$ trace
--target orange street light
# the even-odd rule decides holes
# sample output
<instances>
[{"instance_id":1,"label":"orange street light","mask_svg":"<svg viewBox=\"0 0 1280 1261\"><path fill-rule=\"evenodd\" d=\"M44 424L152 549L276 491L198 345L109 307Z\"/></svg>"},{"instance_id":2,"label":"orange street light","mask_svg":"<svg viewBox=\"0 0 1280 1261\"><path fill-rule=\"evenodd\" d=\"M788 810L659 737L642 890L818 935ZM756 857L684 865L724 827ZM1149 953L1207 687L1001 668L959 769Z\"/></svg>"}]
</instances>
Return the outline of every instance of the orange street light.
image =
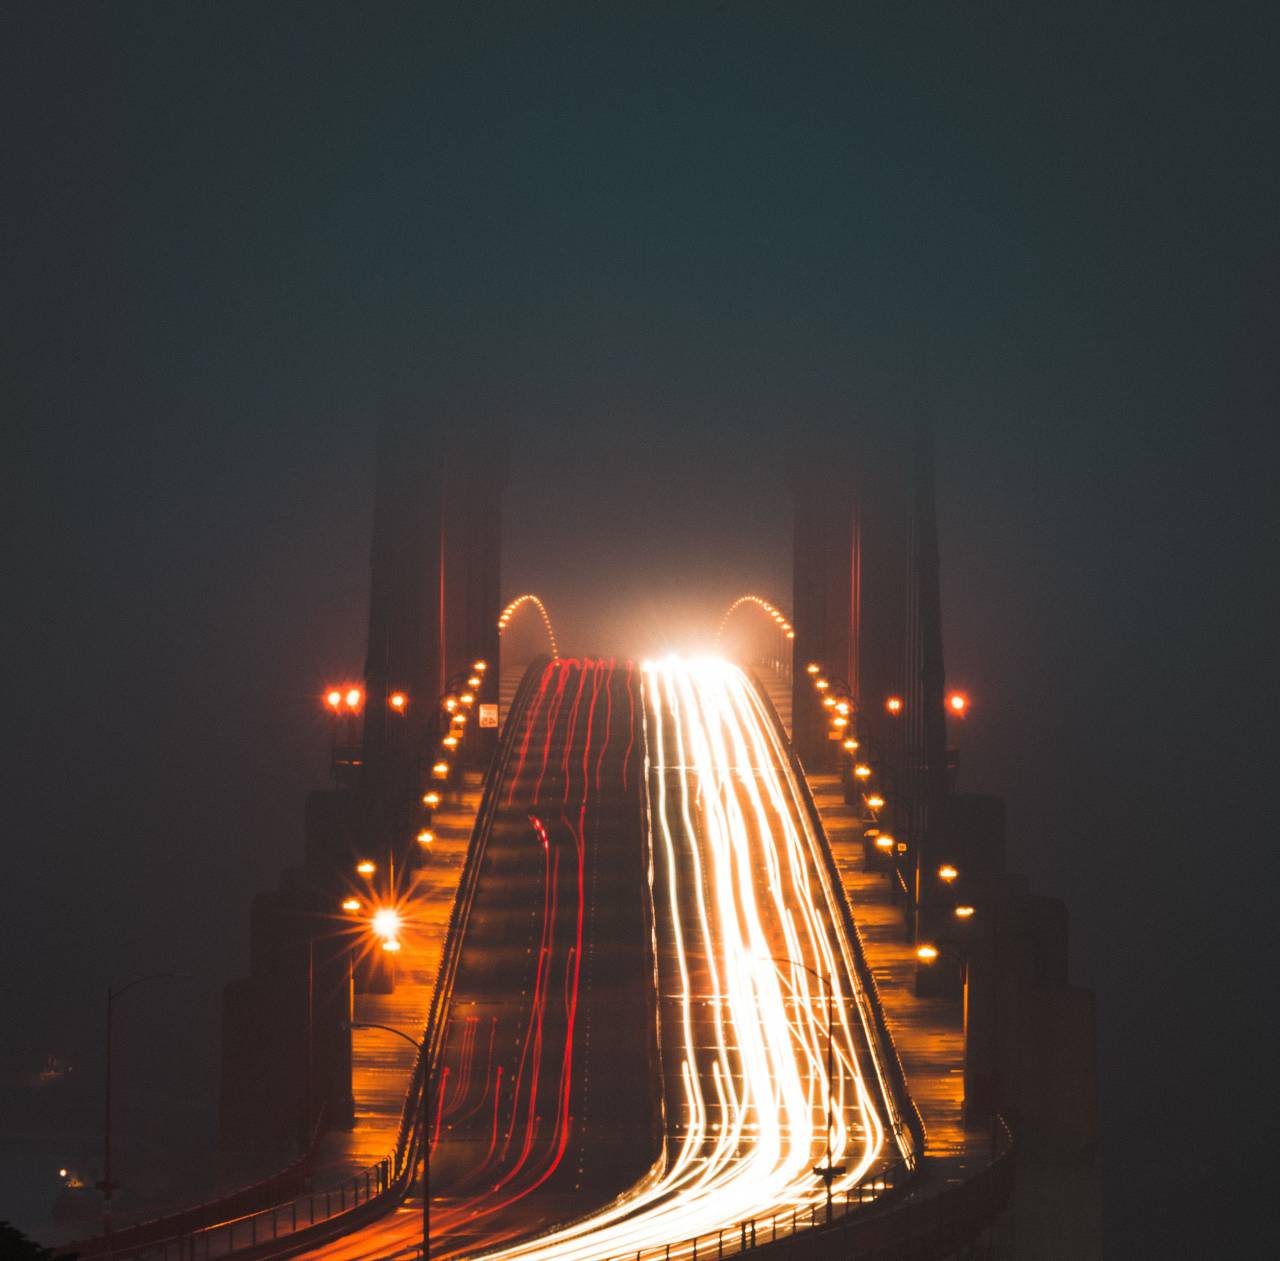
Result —
<instances>
[{"instance_id":1,"label":"orange street light","mask_svg":"<svg viewBox=\"0 0 1280 1261\"><path fill-rule=\"evenodd\" d=\"M388 704L391 709L400 713L404 712L408 703L408 697L403 691L395 691L390 694L388 698Z\"/></svg>"},{"instance_id":2,"label":"orange street light","mask_svg":"<svg viewBox=\"0 0 1280 1261\"><path fill-rule=\"evenodd\" d=\"M884 798L880 794L873 793L866 798L866 802L869 807L874 810L878 810L884 806L885 802Z\"/></svg>"},{"instance_id":3,"label":"orange street light","mask_svg":"<svg viewBox=\"0 0 1280 1261\"><path fill-rule=\"evenodd\" d=\"M468 678L467 683L468 687L474 689L479 688L481 684L481 678L477 675L473 675Z\"/></svg>"},{"instance_id":4,"label":"orange street light","mask_svg":"<svg viewBox=\"0 0 1280 1261\"><path fill-rule=\"evenodd\" d=\"M417 835L417 841L423 845L429 845L435 840L435 833L429 829L421 829Z\"/></svg>"},{"instance_id":5,"label":"orange street light","mask_svg":"<svg viewBox=\"0 0 1280 1261\"><path fill-rule=\"evenodd\" d=\"M830 685L827 679L820 677L814 680L815 687L820 691L826 691Z\"/></svg>"},{"instance_id":6,"label":"orange street light","mask_svg":"<svg viewBox=\"0 0 1280 1261\"><path fill-rule=\"evenodd\" d=\"M917 948L916 953L918 959L924 963L933 963L938 957L939 953L938 948L930 944L922 944Z\"/></svg>"},{"instance_id":7,"label":"orange street light","mask_svg":"<svg viewBox=\"0 0 1280 1261\"><path fill-rule=\"evenodd\" d=\"M952 714L958 717L966 716L970 701L966 694L959 692L952 692L947 699L947 707Z\"/></svg>"},{"instance_id":8,"label":"orange street light","mask_svg":"<svg viewBox=\"0 0 1280 1261\"><path fill-rule=\"evenodd\" d=\"M476 660L473 664L473 670L479 673L483 673L487 668L487 661L480 659L482 660Z\"/></svg>"},{"instance_id":9,"label":"orange street light","mask_svg":"<svg viewBox=\"0 0 1280 1261\"><path fill-rule=\"evenodd\" d=\"M347 690L345 694L345 701L347 708L353 711L358 711L362 704L364 698L362 690L353 686Z\"/></svg>"},{"instance_id":10,"label":"orange street light","mask_svg":"<svg viewBox=\"0 0 1280 1261\"><path fill-rule=\"evenodd\" d=\"M848 738L843 741L843 748L849 752L854 752L859 748L859 744L857 740L853 738Z\"/></svg>"},{"instance_id":11,"label":"orange street light","mask_svg":"<svg viewBox=\"0 0 1280 1261\"><path fill-rule=\"evenodd\" d=\"M443 746L451 750L455 749L459 742L457 737L453 735L448 735L443 738L441 742Z\"/></svg>"},{"instance_id":12,"label":"orange street light","mask_svg":"<svg viewBox=\"0 0 1280 1261\"><path fill-rule=\"evenodd\" d=\"M954 913L957 918L966 919L972 917L975 913L975 908L971 905L963 905L957 905L954 909Z\"/></svg>"},{"instance_id":13,"label":"orange street light","mask_svg":"<svg viewBox=\"0 0 1280 1261\"><path fill-rule=\"evenodd\" d=\"M946 883L952 883L957 879L959 872L953 865L945 864L938 869L938 877Z\"/></svg>"},{"instance_id":14,"label":"orange street light","mask_svg":"<svg viewBox=\"0 0 1280 1261\"><path fill-rule=\"evenodd\" d=\"M832 724L836 729L841 730L848 725L849 720L845 715L837 714L832 720Z\"/></svg>"},{"instance_id":15,"label":"orange street light","mask_svg":"<svg viewBox=\"0 0 1280 1261\"><path fill-rule=\"evenodd\" d=\"M366 876L372 875L376 870L376 866L371 860L361 860L356 867L356 871L360 874Z\"/></svg>"},{"instance_id":16,"label":"orange street light","mask_svg":"<svg viewBox=\"0 0 1280 1261\"><path fill-rule=\"evenodd\" d=\"M440 804L441 798L440 794L434 790L423 793L422 800L422 804L429 808L435 808Z\"/></svg>"},{"instance_id":17,"label":"orange street light","mask_svg":"<svg viewBox=\"0 0 1280 1261\"><path fill-rule=\"evenodd\" d=\"M891 714L896 715L902 712L903 708L903 700L897 696L891 696L886 700L885 705L887 711Z\"/></svg>"},{"instance_id":18,"label":"orange street light","mask_svg":"<svg viewBox=\"0 0 1280 1261\"><path fill-rule=\"evenodd\" d=\"M450 769L450 764L446 761L442 760L435 763L432 768L432 777L439 780L447 779Z\"/></svg>"},{"instance_id":19,"label":"orange street light","mask_svg":"<svg viewBox=\"0 0 1280 1261\"><path fill-rule=\"evenodd\" d=\"M376 911L371 920L371 926L375 934L386 940L391 940L398 937L401 926L401 917L395 909L390 907L383 907Z\"/></svg>"},{"instance_id":20,"label":"orange street light","mask_svg":"<svg viewBox=\"0 0 1280 1261\"><path fill-rule=\"evenodd\" d=\"M340 689L334 688L327 691L325 695L325 703L327 707L336 713L340 711L342 705L343 695Z\"/></svg>"},{"instance_id":21,"label":"orange street light","mask_svg":"<svg viewBox=\"0 0 1280 1261\"><path fill-rule=\"evenodd\" d=\"M816 663L809 663L806 667L806 672L811 675L815 675L819 674L821 667Z\"/></svg>"},{"instance_id":22,"label":"orange street light","mask_svg":"<svg viewBox=\"0 0 1280 1261\"><path fill-rule=\"evenodd\" d=\"M344 900L341 905L344 911L353 913L358 912L361 908L361 902L356 898L352 897Z\"/></svg>"},{"instance_id":23,"label":"orange street light","mask_svg":"<svg viewBox=\"0 0 1280 1261\"><path fill-rule=\"evenodd\" d=\"M822 705L826 708L833 709L836 707L837 703L834 697L830 695L823 696Z\"/></svg>"},{"instance_id":24,"label":"orange street light","mask_svg":"<svg viewBox=\"0 0 1280 1261\"><path fill-rule=\"evenodd\" d=\"M459 698L460 702L465 706L469 706L473 704L475 700L475 696L469 692L465 692Z\"/></svg>"},{"instance_id":25,"label":"orange street light","mask_svg":"<svg viewBox=\"0 0 1280 1261\"><path fill-rule=\"evenodd\" d=\"M398 939L384 939L382 943L382 950L390 952L397 952L401 950L401 945Z\"/></svg>"},{"instance_id":26,"label":"orange street light","mask_svg":"<svg viewBox=\"0 0 1280 1261\"><path fill-rule=\"evenodd\" d=\"M893 848L895 843L894 839L891 835L882 833L875 838L875 843L876 847L887 852Z\"/></svg>"},{"instance_id":27,"label":"orange street light","mask_svg":"<svg viewBox=\"0 0 1280 1261\"><path fill-rule=\"evenodd\" d=\"M857 778L864 780L869 778L872 773L871 767L863 763L858 763L854 768L854 773Z\"/></svg>"},{"instance_id":28,"label":"orange street light","mask_svg":"<svg viewBox=\"0 0 1280 1261\"><path fill-rule=\"evenodd\" d=\"M444 708L452 714L457 708L458 702L456 698L452 696L448 696L444 702Z\"/></svg>"},{"instance_id":29,"label":"orange street light","mask_svg":"<svg viewBox=\"0 0 1280 1261\"><path fill-rule=\"evenodd\" d=\"M848 702L841 700L835 704L836 711L842 715L848 715L850 712L850 706Z\"/></svg>"}]
</instances>

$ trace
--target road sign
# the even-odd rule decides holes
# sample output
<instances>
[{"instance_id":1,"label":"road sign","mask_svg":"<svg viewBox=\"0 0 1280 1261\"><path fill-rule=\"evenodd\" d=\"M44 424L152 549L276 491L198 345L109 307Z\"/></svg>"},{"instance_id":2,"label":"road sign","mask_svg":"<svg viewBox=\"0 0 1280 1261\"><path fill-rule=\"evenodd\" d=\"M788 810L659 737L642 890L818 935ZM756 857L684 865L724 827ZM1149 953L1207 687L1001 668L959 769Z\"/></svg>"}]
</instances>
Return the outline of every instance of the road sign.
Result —
<instances>
[{"instance_id":1,"label":"road sign","mask_svg":"<svg viewBox=\"0 0 1280 1261\"><path fill-rule=\"evenodd\" d=\"M498 724L498 703L481 703L479 707L479 728L496 728Z\"/></svg>"}]
</instances>

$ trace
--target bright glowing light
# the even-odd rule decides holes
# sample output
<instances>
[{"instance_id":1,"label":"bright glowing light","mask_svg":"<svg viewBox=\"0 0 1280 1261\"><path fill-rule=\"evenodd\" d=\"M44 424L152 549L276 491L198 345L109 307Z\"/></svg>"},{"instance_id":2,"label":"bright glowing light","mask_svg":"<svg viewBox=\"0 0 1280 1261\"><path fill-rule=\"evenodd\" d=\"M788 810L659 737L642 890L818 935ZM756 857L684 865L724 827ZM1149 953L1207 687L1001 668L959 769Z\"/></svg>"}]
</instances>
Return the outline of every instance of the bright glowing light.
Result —
<instances>
[{"instance_id":1,"label":"bright glowing light","mask_svg":"<svg viewBox=\"0 0 1280 1261\"><path fill-rule=\"evenodd\" d=\"M447 779L450 771L450 764L446 761L442 760L436 762L432 768L432 774L434 778L441 780Z\"/></svg>"},{"instance_id":2,"label":"bright glowing light","mask_svg":"<svg viewBox=\"0 0 1280 1261\"><path fill-rule=\"evenodd\" d=\"M68 1169L64 1167L59 1169L58 1173L60 1178L66 1178L68 1175Z\"/></svg>"},{"instance_id":3,"label":"bright glowing light","mask_svg":"<svg viewBox=\"0 0 1280 1261\"><path fill-rule=\"evenodd\" d=\"M391 938L389 939L384 939L382 943L382 950L390 952L397 952L401 950L401 944L398 939Z\"/></svg>"},{"instance_id":4,"label":"bright glowing light","mask_svg":"<svg viewBox=\"0 0 1280 1261\"><path fill-rule=\"evenodd\" d=\"M345 695L345 701L347 708L354 711L359 709L363 701L363 693L361 689L353 687L348 689Z\"/></svg>"},{"instance_id":5,"label":"bright glowing light","mask_svg":"<svg viewBox=\"0 0 1280 1261\"><path fill-rule=\"evenodd\" d=\"M871 809L876 810L882 808L885 804L885 799L879 794L873 793L866 797L866 803Z\"/></svg>"},{"instance_id":6,"label":"bright glowing light","mask_svg":"<svg viewBox=\"0 0 1280 1261\"><path fill-rule=\"evenodd\" d=\"M891 835L885 834L880 834L875 839L875 845L879 848L885 851L891 850L894 845L894 839Z\"/></svg>"},{"instance_id":7,"label":"bright glowing light","mask_svg":"<svg viewBox=\"0 0 1280 1261\"><path fill-rule=\"evenodd\" d=\"M859 744L857 740L851 737L845 739L842 744L842 747L849 752L854 752L859 748Z\"/></svg>"},{"instance_id":8,"label":"bright glowing light","mask_svg":"<svg viewBox=\"0 0 1280 1261\"><path fill-rule=\"evenodd\" d=\"M872 773L871 767L863 763L858 763L854 768L854 775L858 778L863 780L868 779Z\"/></svg>"},{"instance_id":9,"label":"bright glowing light","mask_svg":"<svg viewBox=\"0 0 1280 1261\"><path fill-rule=\"evenodd\" d=\"M422 799L422 804L430 809L440 805L441 797L437 791L432 790L423 794Z\"/></svg>"},{"instance_id":10,"label":"bright glowing light","mask_svg":"<svg viewBox=\"0 0 1280 1261\"><path fill-rule=\"evenodd\" d=\"M371 921L371 926L375 934L385 939L393 939L398 936L401 926L401 918L398 912L393 908L379 908L374 914Z\"/></svg>"},{"instance_id":11,"label":"bright glowing light","mask_svg":"<svg viewBox=\"0 0 1280 1261\"><path fill-rule=\"evenodd\" d=\"M823 677L819 677L814 679L814 686L820 691L824 691L828 689L830 685L829 681Z\"/></svg>"},{"instance_id":12,"label":"bright glowing light","mask_svg":"<svg viewBox=\"0 0 1280 1261\"><path fill-rule=\"evenodd\" d=\"M356 865L356 870L359 874L367 876L373 874L376 870L376 866L371 860L362 860Z\"/></svg>"},{"instance_id":13,"label":"bright glowing light","mask_svg":"<svg viewBox=\"0 0 1280 1261\"><path fill-rule=\"evenodd\" d=\"M832 720L832 726L838 730L843 730L848 724L849 720L844 714L837 714Z\"/></svg>"},{"instance_id":14,"label":"bright glowing light","mask_svg":"<svg viewBox=\"0 0 1280 1261\"><path fill-rule=\"evenodd\" d=\"M897 696L892 696L886 699L885 706L887 711L891 714L897 715L903 711L903 702L901 698Z\"/></svg>"},{"instance_id":15,"label":"bright glowing light","mask_svg":"<svg viewBox=\"0 0 1280 1261\"><path fill-rule=\"evenodd\" d=\"M848 702L843 700L841 700L835 703L835 709L840 714L846 716L850 713L850 706Z\"/></svg>"},{"instance_id":16,"label":"bright glowing light","mask_svg":"<svg viewBox=\"0 0 1280 1261\"><path fill-rule=\"evenodd\" d=\"M922 944L917 948L916 953L917 957L921 962L928 963L932 963L938 958L939 952L937 948L930 944Z\"/></svg>"},{"instance_id":17,"label":"bright glowing light","mask_svg":"<svg viewBox=\"0 0 1280 1261\"><path fill-rule=\"evenodd\" d=\"M361 908L361 902L356 898L352 897L344 900L341 905L343 910L350 913L358 912Z\"/></svg>"},{"instance_id":18,"label":"bright glowing light","mask_svg":"<svg viewBox=\"0 0 1280 1261\"><path fill-rule=\"evenodd\" d=\"M938 875L941 880L948 883L954 882L958 876L958 870L953 866L949 864L945 864L938 869Z\"/></svg>"},{"instance_id":19,"label":"bright glowing light","mask_svg":"<svg viewBox=\"0 0 1280 1261\"><path fill-rule=\"evenodd\" d=\"M482 659L474 661L473 666L473 670L482 674L487 670L487 662Z\"/></svg>"},{"instance_id":20,"label":"bright glowing light","mask_svg":"<svg viewBox=\"0 0 1280 1261\"><path fill-rule=\"evenodd\" d=\"M474 694L470 692L465 692L460 695L459 699L462 705L469 706L473 704L475 700Z\"/></svg>"},{"instance_id":21,"label":"bright glowing light","mask_svg":"<svg viewBox=\"0 0 1280 1261\"><path fill-rule=\"evenodd\" d=\"M468 688L477 689L481 686L481 678L477 675L473 675L467 679Z\"/></svg>"},{"instance_id":22,"label":"bright glowing light","mask_svg":"<svg viewBox=\"0 0 1280 1261\"><path fill-rule=\"evenodd\" d=\"M446 697L443 703L446 710L451 714L458 709L458 699L451 695Z\"/></svg>"},{"instance_id":23,"label":"bright glowing light","mask_svg":"<svg viewBox=\"0 0 1280 1261\"><path fill-rule=\"evenodd\" d=\"M975 913L975 909L972 905L962 904L954 907L954 913L957 918L966 919L972 917Z\"/></svg>"},{"instance_id":24,"label":"bright glowing light","mask_svg":"<svg viewBox=\"0 0 1280 1261\"><path fill-rule=\"evenodd\" d=\"M820 665L816 663L810 663L806 665L806 671L809 675L814 676L819 674L821 669Z\"/></svg>"},{"instance_id":25,"label":"bright glowing light","mask_svg":"<svg viewBox=\"0 0 1280 1261\"><path fill-rule=\"evenodd\" d=\"M957 716L964 716L967 712L970 703L967 695L960 692L952 692L947 699L947 705L951 713Z\"/></svg>"},{"instance_id":26,"label":"bright glowing light","mask_svg":"<svg viewBox=\"0 0 1280 1261\"><path fill-rule=\"evenodd\" d=\"M444 737L441 742L443 746L451 750L455 749L459 743L459 738L451 734Z\"/></svg>"},{"instance_id":27,"label":"bright glowing light","mask_svg":"<svg viewBox=\"0 0 1280 1261\"><path fill-rule=\"evenodd\" d=\"M325 702L328 708L336 712L340 710L342 703L343 695L341 690L335 688L328 691L325 696Z\"/></svg>"},{"instance_id":28,"label":"bright glowing light","mask_svg":"<svg viewBox=\"0 0 1280 1261\"><path fill-rule=\"evenodd\" d=\"M417 835L417 841L423 845L430 845L435 840L435 833L429 829L421 829Z\"/></svg>"},{"instance_id":29,"label":"bright glowing light","mask_svg":"<svg viewBox=\"0 0 1280 1261\"><path fill-rule=\"evenodd\" d=\"M402 712L406 709L408 701L407 695L399 691L391 693L388 699L388 703L391 708L398 712Z\"/></svg>"},{"instance_id":30,"label":"bright glowing light","mask_svg":"<svg viewBox=\"0 0 1280 1261\"><path fill-rule=\"evenodd\" d=\"M822 704L824 708L835 709L837 704L835 697L827 695L822 698Z\"/></svg>"}]
</instances>

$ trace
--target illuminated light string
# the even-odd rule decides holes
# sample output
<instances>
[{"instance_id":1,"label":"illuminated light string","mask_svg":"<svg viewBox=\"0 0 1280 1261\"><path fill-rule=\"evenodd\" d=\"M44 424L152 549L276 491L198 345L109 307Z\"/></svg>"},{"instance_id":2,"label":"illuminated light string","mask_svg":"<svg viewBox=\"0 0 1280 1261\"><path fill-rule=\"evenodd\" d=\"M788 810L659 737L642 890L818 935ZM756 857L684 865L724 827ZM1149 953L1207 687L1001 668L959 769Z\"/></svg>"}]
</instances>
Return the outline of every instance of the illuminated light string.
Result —
<instances>
[{"instance_id":1,"label":"illuminated light string","mask_svg":"<svg viewBox=\"0 0 1280 1261\"><path fill-rule=\"evenodd\" d=\"M789 620L782 611L767 600L757 595L749 593L739 597L730 604L721 619L715 638L715 645L718 649L729 620L740 607L751 605L757 607L777 625L787 640L794 640L794 630Z\"/></svg>"},{"instance_id":2,"label":"illuminated light string","mask_svg":"<svg viewBox=\"0 0 1280 1261\"><path fill-rule=\"evenodd\" d=\"M643 666L644 783L648 803L651 889L668 1134L660 1159L640 1182L600 1211L538 1238L485 1253L496 1258L584 1261L668 1246L672 1257L688 1256L698 1236L822 1203L827 1195L812 1170L828 1158L845 1168L831 1186L837 1194L911 1152L878 1052L869 998L863 991L818 838L769 713L742 670L723 661L668 660ZM833 1073L827 1078L827 984L832 987Z\"/></svg>"},{"instance_id":3,"label":"illuminated light string","mask_svg":"<svg viewBox=\"0 0 1280 1261\"><path fill-rule=\"evenodd\" d=\"M536 606L544 624L550 645L552 658L559 659L559 653L550 617L544 604L536 594L525 593L512 600L503 610L496 622L501 636L516 612L523 606L530 603Z\"/></svg>"}]
</instances>

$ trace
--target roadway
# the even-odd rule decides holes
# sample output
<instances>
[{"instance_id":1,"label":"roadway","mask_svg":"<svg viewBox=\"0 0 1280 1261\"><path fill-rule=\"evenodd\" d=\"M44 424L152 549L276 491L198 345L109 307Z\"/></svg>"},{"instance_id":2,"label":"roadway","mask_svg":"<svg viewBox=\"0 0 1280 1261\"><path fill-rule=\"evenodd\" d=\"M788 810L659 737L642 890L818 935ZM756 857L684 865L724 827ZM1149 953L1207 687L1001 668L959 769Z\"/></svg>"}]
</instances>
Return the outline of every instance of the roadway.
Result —
<instances>
[{"instance_id":1,"label":"roadway","mask_svg":"<svg viewBox=\"0 0 1280 1261\"><path fill-rule=\"evenodd\" d=\"M610 662L555 661L545 667L509 763L459 967L436 1094L438 1130L432 1137L433 1257L467 1255L588 1261L655 1250L678 1257L714 1247L722 1230L731 1245L746 1218L785 1232L796 1215L820 1211L827 1195L814 1167L831 1166L834 1196L903 1159L893 1097L876 1056L869 997L861 991L820 834L813 828L772 711L745 674L727 662L671 660L633 669ZM339 1261L400 1255L421 1232L412 1200L399 1213L313 1255Z\"/></svg>"}]
</instances>

